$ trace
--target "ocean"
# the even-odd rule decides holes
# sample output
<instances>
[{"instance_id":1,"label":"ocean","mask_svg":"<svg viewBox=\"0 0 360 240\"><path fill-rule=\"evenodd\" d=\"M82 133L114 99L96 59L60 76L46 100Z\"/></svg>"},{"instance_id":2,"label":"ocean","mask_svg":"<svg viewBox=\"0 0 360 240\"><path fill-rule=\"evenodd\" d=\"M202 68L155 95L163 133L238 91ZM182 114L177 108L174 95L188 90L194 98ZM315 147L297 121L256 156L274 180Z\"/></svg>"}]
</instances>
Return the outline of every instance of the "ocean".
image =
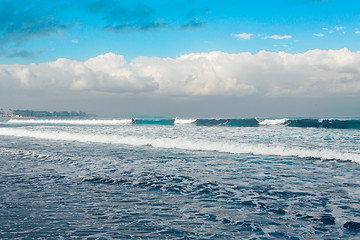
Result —
<instances>
[{"instance_id":1,"label":"ocean","mask_svg":"<svg viewBox=\"0 0 360 240\"><path fill-rule=\"evenodd\" d=\"M288 119L223 118L213 119L177 119L145 118L136 120L126 119L13 119L0 121L0 239L294 239L360 239L360 118Z\"/></svg>"}]
</instances>

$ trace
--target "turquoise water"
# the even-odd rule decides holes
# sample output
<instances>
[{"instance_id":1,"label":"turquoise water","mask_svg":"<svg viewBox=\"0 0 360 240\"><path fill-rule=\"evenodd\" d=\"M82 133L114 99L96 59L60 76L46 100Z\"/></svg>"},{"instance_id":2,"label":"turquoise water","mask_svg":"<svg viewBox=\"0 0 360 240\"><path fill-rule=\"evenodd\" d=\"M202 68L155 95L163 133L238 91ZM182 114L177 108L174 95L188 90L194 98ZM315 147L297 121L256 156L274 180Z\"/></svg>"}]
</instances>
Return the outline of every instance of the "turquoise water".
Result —
<instances>
[{"instance_id":1,"label":"turquoise water","mask_svg":"<svg viewBox=\"0 0 360 240\"><path fill-rule=\"evenodd\" d=\"M254 124L255 120L209 120L207 124L195 119L174 119L171 125L155 123L134 124L128 119L108 120L21 120L3 121L0 125L0 239L57 239L61 238L100 239L330 239L360 237L360 130L353 127L326 127L323 119L317 121L324 125L294 127L285 119L261 119L256 126L244 126L245 123ZM340 126L335 120L333 125Z\"/></svg>"}]
</instances>

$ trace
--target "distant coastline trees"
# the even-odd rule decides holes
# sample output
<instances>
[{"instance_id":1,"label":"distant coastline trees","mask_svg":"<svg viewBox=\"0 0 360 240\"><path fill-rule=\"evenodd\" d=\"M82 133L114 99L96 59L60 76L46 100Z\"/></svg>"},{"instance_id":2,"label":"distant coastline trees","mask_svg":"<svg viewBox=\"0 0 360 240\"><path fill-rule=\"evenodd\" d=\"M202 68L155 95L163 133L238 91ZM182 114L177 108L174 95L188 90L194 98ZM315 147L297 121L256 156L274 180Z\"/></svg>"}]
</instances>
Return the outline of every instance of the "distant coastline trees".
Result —
<instances>
[{"instance_id":1,"label":"distant coastline trees","mask_svg":"<svg viewBox=\"0 0 360 240\"><path fill-rule=\"evenodd\" d=\"M82 118L89 117L89 115L84 112L80 111L81 112L70 112L66 111L58 112L40 111L28 110L11 110L13 116L24 117L44 118Z\"/></svg>"}]
</instances>

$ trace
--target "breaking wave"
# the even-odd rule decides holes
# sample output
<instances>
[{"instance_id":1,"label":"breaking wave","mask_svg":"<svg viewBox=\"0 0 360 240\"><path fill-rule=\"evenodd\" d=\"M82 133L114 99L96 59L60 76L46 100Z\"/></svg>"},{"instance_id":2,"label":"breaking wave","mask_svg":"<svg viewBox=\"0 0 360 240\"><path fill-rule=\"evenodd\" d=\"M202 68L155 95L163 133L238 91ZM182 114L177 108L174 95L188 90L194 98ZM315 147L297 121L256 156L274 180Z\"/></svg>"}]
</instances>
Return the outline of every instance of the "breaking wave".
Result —
<instances>
[{"instance_id":1,"label":"breaking wave","mask_svg":"<svg viewBox=\"0 0 360 240\"><path fill-rule=\"evenodd\" d=\"M93 119L95 120L87 119L12 119L7 122L9 124L37 124L60 125L66 124L71 125L125 125L129 124L146 125L167 125L190 124L198 126L216 126L239 127L280 126L289 127L312 128L350 129L360 129L360 119L349 119L347 120L339 119L266 119L246 118L212 119L199 118L201 119L186 119L170 118L168 119L133 119L123 119L103 120Z\"/></svg>"},{"instance_id":2,"label":"breaking wave","mask_svg":"<svg viewBox=\"0 0 360 240\"><path fill-rule=\"evenodd\" d=\"M255 118L251 118L249 119L197 119L196 121L196 125L199 126L221 126L240 127L255 127L259 126L259 122Z\"/></svg>"},{"instance_id":3,"label":"breaking wave","mask_svg":"<svg viewBox=\"0 0 360 240\"><path fill-rule=\"evenodd\" d=\"M196 122L196 119L181 119L175 118L174 124L192 124Z\"/></svg>"},{"instance_id":4,"label":"breaking wave","mask_svg":"<svg viewBox=\"0 0 360 240\"><path fill-rule=\"evenodd\" d=\"M154 119L156 120L150 119L135 119L134 122L134 124L149 125L174 125L175 119Z\"/></svg>"},{"instance_id":5,"label":"breaking wave","mask_svg":"<svg viewBox=\"0 0 360 240\"><path fill-rule=\"evenodd\" d=\"M293 127L303 127L308 128L306 127L319 128L323 128L344 129L360 129L360 120L348 120L328 119L323 120L321 119L295 119L293 120L287 120L285 124L288 126Z\"/></svg>"},{"instance_id":6,"label":"breaking wave","mask_svg":"<svg viewBox=\"0 0 360 240\"><path fill-rule=\"evenodd\" d=\"M10 119L7 123L14 124L39 124L60 125L64 125L62 124L71 125L121 125L130 124L132 123L131 119L119 119L107 120L87 119Z\"/></svg>"},{"instance_id":7,"label":"breaking wave","mask_svg":"<svg viewBox=\"0 0 360 240\"><path fill-rule=\"evenodd\" d=\"M258 121L260 125L280 125L285 123L289 120L287 119L263 119L261 120L257 119L257 121Z\"/></svg>"},{"instance_id":8,"label":"breaking wave","mask_svg":"<svg viewBox=\"0 0 360 240\"><path fill-rule=\"evenodd\" d=\"M0 128L0 135L20 137L28 137L40 139L85 142L111 144L122 144L136 146L151 146L157 148L179 149L188 150L211 151L239 154L270 155L281 156L295 156L303 158L333 159L346 161L348 160L360 163L360 154L356 153L351 153L328 149L315 149L287 146L279 146L275 145L239 143L223 140L225 141L194 140L182 138L154 138L138 136L125 136L113 135L91 134L81 134L65 132L45 131L36 131L21 129Z\"/></svg>"}]
</instances>

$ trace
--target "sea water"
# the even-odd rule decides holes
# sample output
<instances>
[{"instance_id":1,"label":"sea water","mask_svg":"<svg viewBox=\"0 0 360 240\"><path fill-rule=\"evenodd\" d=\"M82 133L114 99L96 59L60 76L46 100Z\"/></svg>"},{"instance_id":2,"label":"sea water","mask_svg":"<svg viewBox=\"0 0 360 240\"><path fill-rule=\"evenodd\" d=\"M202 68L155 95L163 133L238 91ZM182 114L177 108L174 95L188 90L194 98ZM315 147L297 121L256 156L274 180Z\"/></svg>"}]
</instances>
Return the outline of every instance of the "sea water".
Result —
<instances>
[{"instance_id":1,"label":"sea water","mask_svg":"<svg viewBox=\"0 0 360 240\"><path fill-rule=\"evenodd\" d=\"M221 119L136 119L133 124L131 119L94 120L29 119L1 120L0 125L0 239L264 239L355 239L360 237L360 119Z\"/></svg>"}]
</instances>

